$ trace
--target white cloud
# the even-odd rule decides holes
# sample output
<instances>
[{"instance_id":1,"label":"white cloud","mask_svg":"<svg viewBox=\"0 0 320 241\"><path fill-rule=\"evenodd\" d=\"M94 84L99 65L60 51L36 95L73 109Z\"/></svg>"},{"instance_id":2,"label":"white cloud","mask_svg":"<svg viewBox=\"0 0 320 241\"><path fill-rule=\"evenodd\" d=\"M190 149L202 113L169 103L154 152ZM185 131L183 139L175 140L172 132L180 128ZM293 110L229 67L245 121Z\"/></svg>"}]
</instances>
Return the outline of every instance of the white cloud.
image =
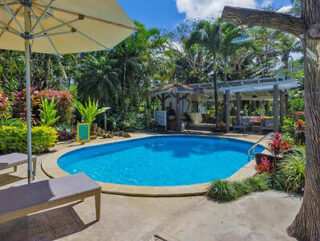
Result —
<instances>
[{"instance_id":1,"label":"white cloud","mask_svg":"<svg viewBox=\"0 0 320 241\"><path fill-rule=\"evenodd\" d=\"M188 19L198 19L215 18L220 17L223 9L226 5L230 6L239 7L249 8L253 8L257 7L256 0L176 0L177 8L180 13L185 13Z\"/></svg>"},{"instance_id":2,"label":"white cloud","mask_svg":"<svg viewBox=\"0 0 320 241\"><path fill-rule=\"evenodd\" d=\"M277 10L277 12L282 13L291 13L291 11L293 8L293 6L291 5L286 5L288 6L284 6Z\"/></svg>"},{"instance_id":3,"label":"white cloud","mask_svg":"<svg viewBox=\"0 0 320 241\"><path fill-rule=\"evenodd\" d=\"M273 0L264 0L261 5L262 8L264 8L272 6Z\"/></svg>"}]
</instances>

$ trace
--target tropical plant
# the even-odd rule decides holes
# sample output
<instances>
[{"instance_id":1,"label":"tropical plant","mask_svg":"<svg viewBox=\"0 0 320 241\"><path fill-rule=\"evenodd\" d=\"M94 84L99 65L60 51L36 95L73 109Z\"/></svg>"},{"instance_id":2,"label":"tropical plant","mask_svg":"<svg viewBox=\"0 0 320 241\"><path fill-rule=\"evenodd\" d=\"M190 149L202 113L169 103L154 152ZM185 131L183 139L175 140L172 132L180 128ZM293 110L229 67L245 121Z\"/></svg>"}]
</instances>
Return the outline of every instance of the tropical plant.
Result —
<instances>
[{"instance_id":1,"label":"tropical plant","mask_svg":"<svg viewBox=\"0 0 320 241\"><path fill-rule=\"evenodd\" d=\"M18 127L22 128L25 124L21 119L15 118L10 118L5 120L4 119L1 123L0 121L0 126L11 126Z\"/></svg>"},{"instance_id":2,"label":"tropical plant","mask_svg":"<svg viewBox=\"0 0 320 241\"><path fill-rule=\"evenodd\" d=\"M13 110L13 117L15 118L19 118L23 120L26 120L26 109L27 111L26 104L26 89L22 89L24 90L13 93L14 97L12 108ZM41 99L39 93L39 91L35 88L31 88L31 98L32 118L33 122L35 125L38 119L39 110L41 106Z\"/></svg>"},{"instance_id":3,"label":"tropical plant","mask_svg":"<svg viewBox=\"0 0 320 241\"><path fill-rule=\"evenodd\" d=\"M49 89L44 89L46 90L39 91L38 95L39 95L45 98L50 102L53 98L56 104L57 116L61 117L59 118L58 123L65 123L70 125L71 124L72 116L74 109L74 107L72 99L73 97L69 91L61 91Z\"/></svg>"},{"instance_id":4,"label":"tropical plant","mask_svg":"<svg viewBox=\"0 0 320 241\"><path fill-rule=\"evenodd\" d=\"M218 110L219 107L218 102L218 89L217 85L218 77L218 63L217 59L220 51L221 45L221 37L220 33L221 27L221 22L222 21L218 20L212 24L208 21L200 21L197 25L194 32L192 32L188 41L187 45L189 48L195 44L199 44L208 50L208 53L211 57L212 68L213 74L214 90L215 106L215 110ZM219 124L218 115L218 111L216 111L215 114L216 127L217 129Z\"/></svg>"},{"instance_id":5,"label":"tropical plant","mask_svg":"<svg viewBox=\"0 0 320 241\"><path fill-rule=\"evenodd\" d=\"M265 108L263 107L259 107L255 109L252 113L253 116L265 116L266 114Z\"/></svg>"},{"instance_id":6,"label":"tropical plant","mask_svg":"<svg viewBox=\"0 0 320 241\"><path fill-rule=\"evenodd\" d=\"M52 126L58 121L60 117L55 115L58 113L57 112L56 107L56 103L54 102L54 98L52 98L50 102L45 98L41 96L41 101L42 109L40 109L40 125L43 126Z\"/></svg>"},{"instance_id":7,"label":"tropical plant","mask_svg":"<svg viewBox=\"0 0 320 241\"><path fill-rule=\"evenodd\" d=\"M271 163L269 159L265 156L263 156L260 158L260 162L262 163L256 165L255 167L256 171L260 174L264 173L268 173L268 175L271 171Z\"/></svg>"},{"instance_id":8,"label":"tropical plant","mask_svg":"<svg viewBox=\"0 0 320 241\"><path fill-rule=\"evenodd\" d=\"M284 121L284 125L282 127L283 131L289 136L290 136L290 137L295 139L296 135L296 129L295 125L296 123L295 119L291 118L285 118Z\"/></svg>"},{"instance_id":9,"label":"tropical plant","mask_svg":"<svg viewBox=\"0 0 320 241\"><path fill-rule=\"evenodd\" d=\"M265 175L260 175L256 177L251 177L244 180L244 184L248 186L250 191L253 192L261 192L266 191L270 188L269 187L266 181L267 176Z\"/></svg>"},{"instance_id":10,"label":"tropical plant","mask_svg":"<svg viewBox=\"0 0 320 241\"><path fill-rule=\"evenodd\" d=\"M242 181L238 182L222 181L223 180L214 181L210 187L207 193L208 198L218 202L225 201L232 201L244 196L253 192L261 192L269 190L267 179L267 175L258 175L258 176L247 178Z\"/></svg>"},{"instance_id":11,"label":"tropical plant","mask_svg":"<svg viewBox=\"0 0 320 241\"><path fill-rule=\"evenodd\" d=\"M99 109L98 106L98 101L91 101L91 99L92 98L88 97L88 102L85 102L85 105L84 105L80 102L76 100L74 100L74 104L77 110L78 110L82 117L85 122L91 124L96 118L96 116L104 112L108 109L107 107Z\"/></svg>"},{"instance_id":12,"label":"tropical plant","mask_svg":"<svg viewBox=\"0 0 320 241\"><path fill-rule=\"evenodd\" d=\"M231 182L219 180L218 181L214 181L209 189L208 193L207 194L210 199L217 201L231 201L237 199L237 194Z\"/></svg>"},{"instance_id":13,"label":"tropical plant","mask_svg":"<svg viewBox=\"0 0 320 241\"><path fill-rule=\"evenodd\" d=\"M290 155L279 163L279 174L282 178L283 182L283 185L286 191L290 192L299 193L303 192L305 181L305 173L306 159L305 150L302 148L299 149L299 151L294 154Z\"/></svg>"},{"instance_id":14,"label":"tropical plant","mask_svg":"<svg viewBox=\"0 0 320 241\"><path fill-rule=\"evenodd\" d=\"M304 92L298 91L291 91L291 98L289 98L290 109L290 112L300 111L304 111L305 109L305 102L303 98L302 99L303 93Z\"/></svg>"},{"instance_id":15,"label":"tropical plant","mask_svg":"<svg viewBox=\"0 0 320 241\"><path fill-rule=\"evenodd\" d=\"M276 169L278 162L280 154L289 149L290 147L291 149L291 145L285 141L283 141L279 132L276 132L272 137L272 139L267 148L273 155L273 160L271 160L271 164L270 171L273 173Z\"/></svg>"},{"instance_id":16,"label":"tropical plant","mask_svg":"<svg viewBox=\"0 0 320 241\"><path fill-rule=\"evenodd\" d=\"M61 141L65 141L73 139L75 136L75 131L73 131L73 129L66 124L64 123L62 124L58 124L60 125L56 126L56 130L58 133L58 140Z\"/></svg>"}]
</instances>

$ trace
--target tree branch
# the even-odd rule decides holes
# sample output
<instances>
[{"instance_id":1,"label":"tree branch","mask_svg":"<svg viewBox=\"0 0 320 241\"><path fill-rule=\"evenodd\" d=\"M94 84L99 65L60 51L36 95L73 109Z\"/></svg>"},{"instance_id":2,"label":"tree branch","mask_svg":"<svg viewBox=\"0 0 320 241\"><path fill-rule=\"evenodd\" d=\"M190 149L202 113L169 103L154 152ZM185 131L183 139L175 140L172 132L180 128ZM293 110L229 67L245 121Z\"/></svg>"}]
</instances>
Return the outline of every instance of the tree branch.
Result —
<instances>
[{"instance_id":1,"label":"tree branch","mask_svg":"<svg viewBox=\"0 0 320 241\"><path fill-rule=\"evenodd\" d=\"M275 29L283 31L300 37L306 33L307 29L306 25L303 19L299 18L286 14L270 11L251 9L234 7L226 6L223 11L222 16L222 20L237 25L247 25L248 27L255 26L261 26Z\"/></svg>"}]
</instances>

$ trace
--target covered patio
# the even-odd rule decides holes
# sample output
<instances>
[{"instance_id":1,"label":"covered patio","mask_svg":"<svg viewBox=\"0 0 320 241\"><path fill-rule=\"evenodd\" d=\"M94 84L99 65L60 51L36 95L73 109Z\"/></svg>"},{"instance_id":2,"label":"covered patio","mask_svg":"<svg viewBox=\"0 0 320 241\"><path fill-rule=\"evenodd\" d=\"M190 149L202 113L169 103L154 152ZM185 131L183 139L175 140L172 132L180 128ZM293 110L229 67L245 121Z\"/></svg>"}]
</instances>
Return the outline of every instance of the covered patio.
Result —
<instances>
[{"instance_id":1,"label":"covered patio","mask_svg":"<svg viewBox=\"0 0 320 241\"><path fill-rule=\"evenodd\" d=\"M219 121L225 123L226 131L241 129L245 130L249 128L252 123L258 128L251 128L251 130L261 132L264 130L269 131L278 131L283 124L284 118L288 114L289 102L289 91L298 87L298 81L281 78L261 78L259 79L237 80L218 83L218 98L219 104L223 111L219 113ZM214 127L213 121L208 120L209 107L214 101L214 83L211 82L186 85L178 84L168 85L151 90L150 94L157 97L161 102L161 111L166 113L166 128L170 130L181 130L184 126L184 121L188 121L188 117L192 123L187 127L195 128L203 126L208 127ZM253 117L252 112L259 107L265 109L266 115ZM247 113L243 113L247 105ZM234 117L230 116L233 110Z\"/></svg>"}]
</instances>

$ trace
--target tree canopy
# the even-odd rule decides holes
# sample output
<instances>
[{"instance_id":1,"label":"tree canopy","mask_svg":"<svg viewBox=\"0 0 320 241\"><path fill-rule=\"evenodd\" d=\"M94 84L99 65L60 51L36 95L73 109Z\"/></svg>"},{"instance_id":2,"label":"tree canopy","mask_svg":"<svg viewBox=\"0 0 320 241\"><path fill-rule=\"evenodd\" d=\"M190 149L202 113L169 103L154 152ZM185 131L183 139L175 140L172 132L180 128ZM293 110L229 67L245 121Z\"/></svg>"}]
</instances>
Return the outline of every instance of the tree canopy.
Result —
<instances>
[{"instance_id":1,"label":"tree canopy","mask_svg":"<svg viewBox=\"0 0 320 241\"><path fill-rule=\"evenodd\" d=\"M40 90L47 88L61 90L72 89L80 100L85 100L89 97L99 101L100 106L110 106L114 112L126 111L130 109L136 109L149 103L149 98L145 93L152 88L172 83L182 83L186 84L213 81L217 82L252 78L276 76L290 76L291 55L302 52L301 43L295 36L262 27L256 27L244 30L240 28L219 20L188 21L177 27L174 31L169 33L154 29L147 29L143 24L136 22L139 30L114 48L107 51L64 55L63 57L43 54L32 54L32 86ZM19 91L24 87L24 54L14 51L0 50L0 87L7 92ZM253 42L236 45L231 43L232 39L240 36L247 31L256 38ZM293 61L295 78L303 76L301 66L303 60L298 57Z\"/></svg>"}]
</instances>

